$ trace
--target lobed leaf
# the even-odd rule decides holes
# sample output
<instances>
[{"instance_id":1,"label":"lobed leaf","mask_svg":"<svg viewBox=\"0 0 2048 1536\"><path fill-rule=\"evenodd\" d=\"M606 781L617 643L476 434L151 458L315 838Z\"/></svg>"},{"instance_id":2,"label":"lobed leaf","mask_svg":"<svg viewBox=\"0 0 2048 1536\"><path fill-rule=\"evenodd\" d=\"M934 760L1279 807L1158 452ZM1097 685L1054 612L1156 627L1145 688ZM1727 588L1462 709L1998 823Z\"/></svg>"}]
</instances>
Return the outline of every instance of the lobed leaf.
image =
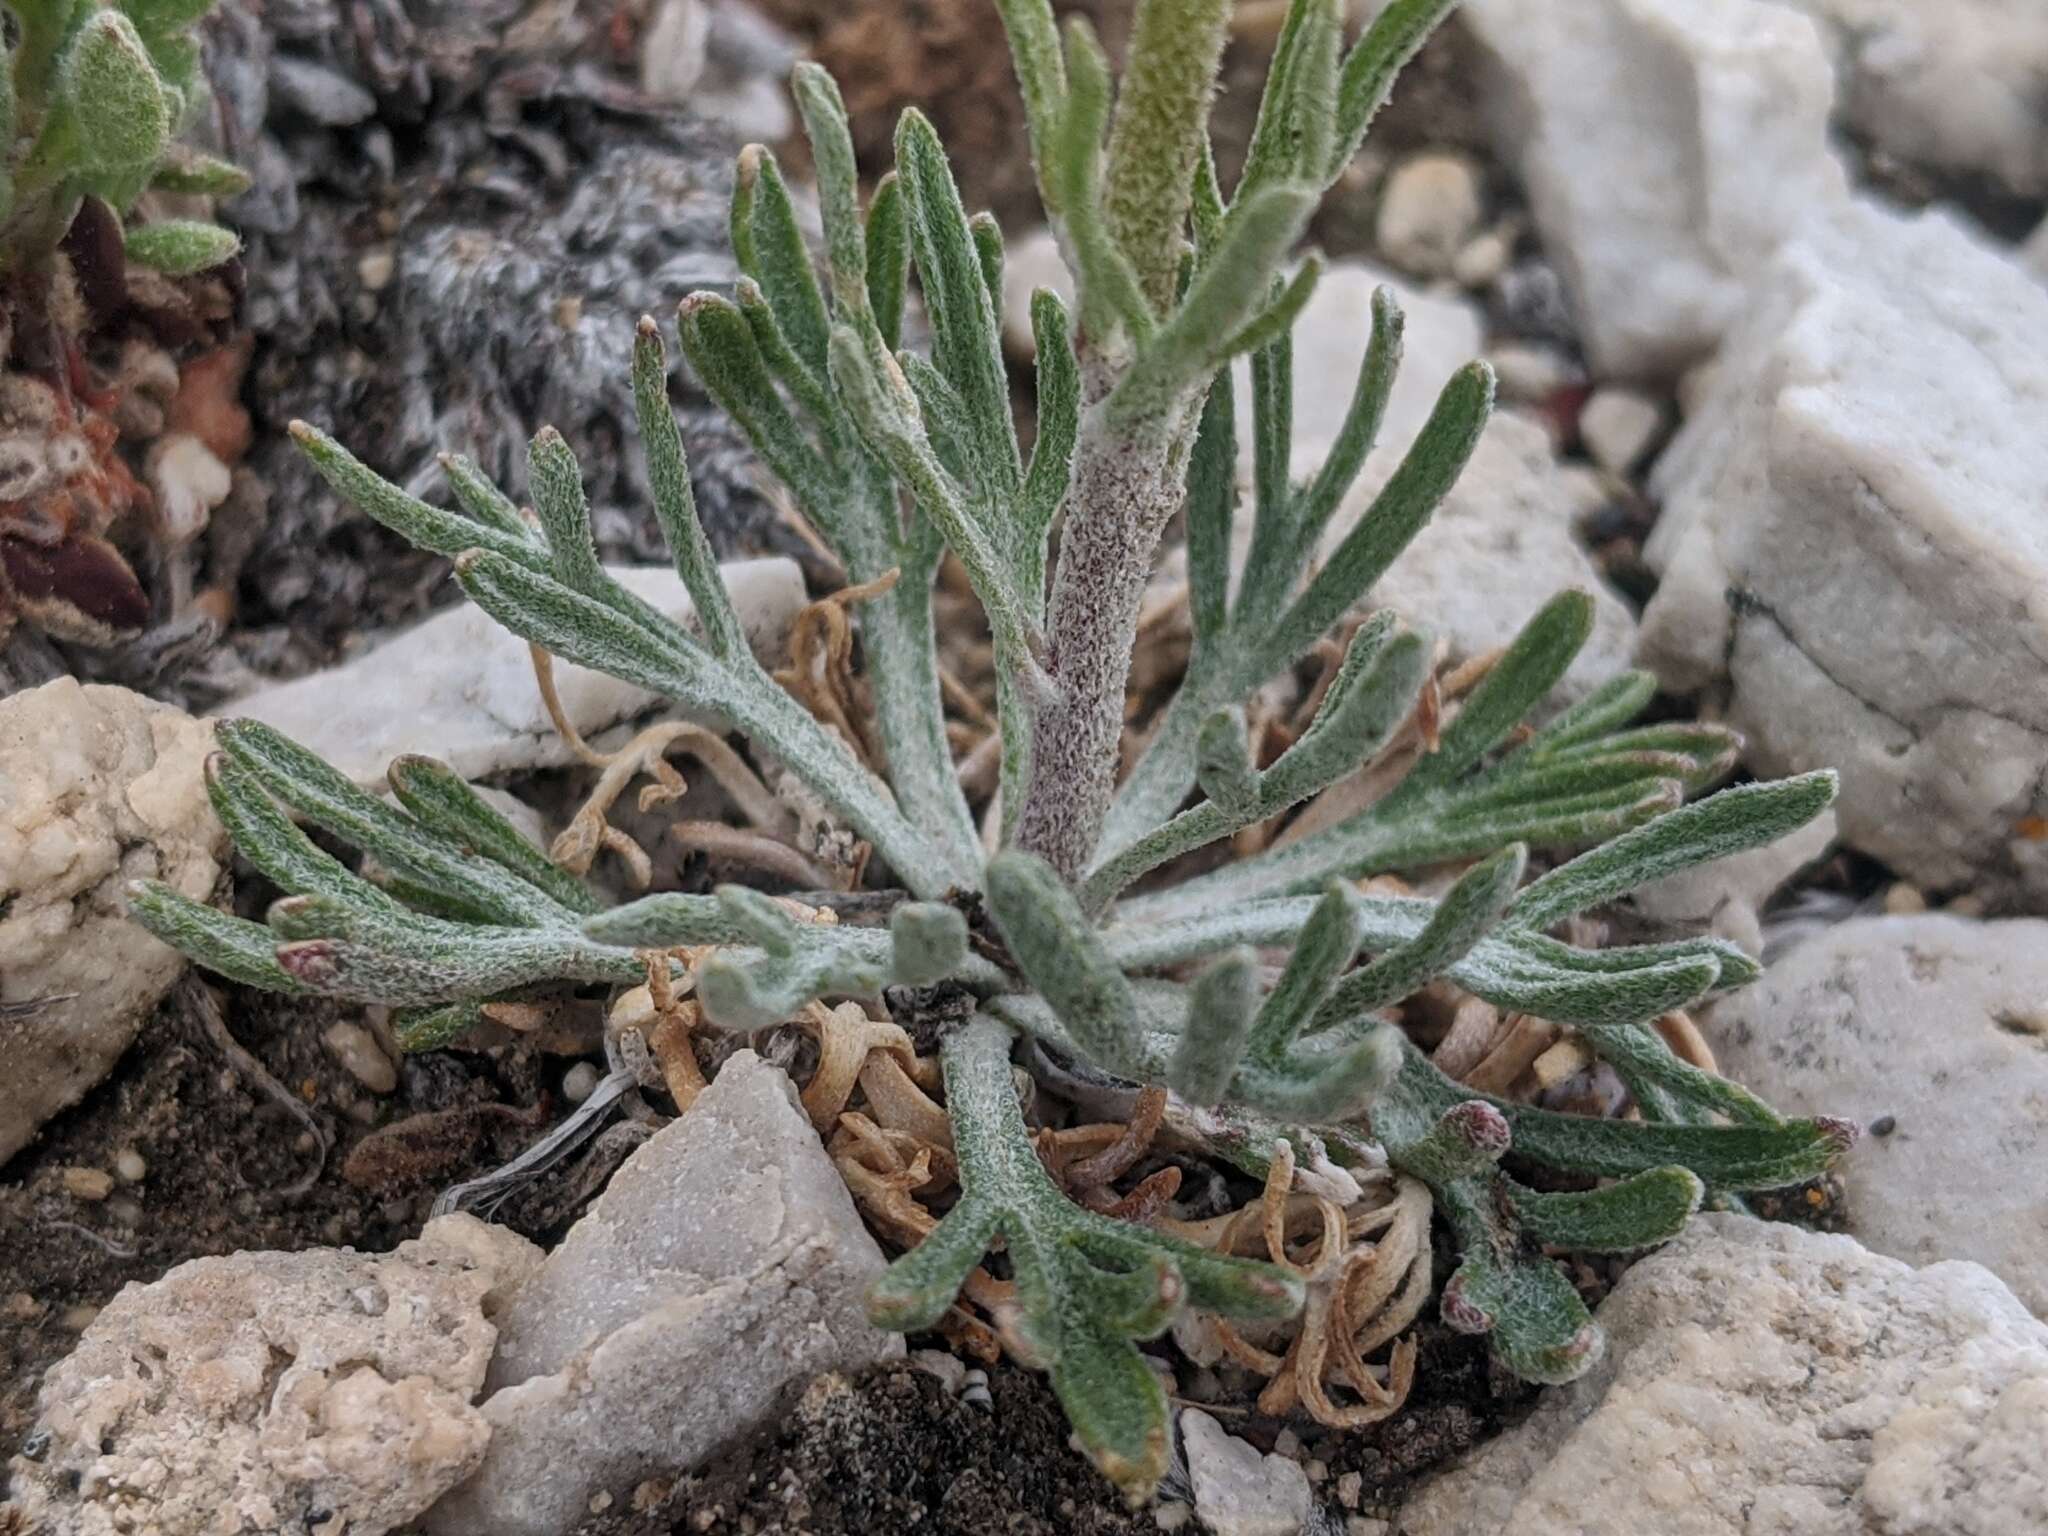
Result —
<instances>
[{"instance_id":1,"label":"lobed leaf","mask_svg":"<svg viewBox=\"0 0 2048 1536\"><path fill-rule=\"evenodd\" d=\"M1301 1281L1269 1266L1222 1257L1165 1236L1080 1209L1059 1192L1039 1162L1018 1105L1009 1062L1009 1031L984 1014L948 1037L941 1050L962 1195L932 1233L890 1268L869 1292L869 1316L880 1326L914 1331L935 1325L988 1249L1001 1239L1016 1279L1016 1315L999 1319L1014 1350L1046 1368L1085 1452L1135 1502L1149 1498L1168 1466L1167 1404L1158 1380L1130 1340L1157 1335L1184 1304L1236 1318L1281 1318L1300 1308Z\"/></svg>"}]
</instances>

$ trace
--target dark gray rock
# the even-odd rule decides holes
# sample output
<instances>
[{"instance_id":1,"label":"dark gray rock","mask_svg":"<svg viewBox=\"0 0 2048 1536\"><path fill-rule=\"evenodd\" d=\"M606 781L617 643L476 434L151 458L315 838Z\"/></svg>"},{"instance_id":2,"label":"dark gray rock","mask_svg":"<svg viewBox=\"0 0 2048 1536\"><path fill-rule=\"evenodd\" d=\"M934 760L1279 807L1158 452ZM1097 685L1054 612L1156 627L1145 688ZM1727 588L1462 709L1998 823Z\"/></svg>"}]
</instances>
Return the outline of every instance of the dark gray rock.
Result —
<instances>
[{"instance_id":1,"label":"dark gray rock","mask_svg":"<svg viewBox=\"0 0 2048 1536\"><path fill-rule=\"evenodd\" d=\"M628 370L633 322L645 312L667 320L690 289L731 284L726 218L734 146L718 126L645 98L633 83L635 41L611 28L611 8L495 0L229 0L207 25L219 147L252 170L257 185L225 209L247 238L245 320L258 339L248 392L259 435L253 463L270 488L270 521L242 579L243 657L261 671L294 672L326 659L351 636L407 619L448 594L444 562L413 552L347 507L310 472L284 435L295 416L328 428L378 471L431 500L443 496L436 456L443 448L469 453L515 497L524 493L524 444L541 424L555 424L582 456L601 552L614 562L664 559L635 442ZM709 536L725 555L787 549L789 537L756 489L753 459L737 429L680 375L673 391Z\"/></svg>"}]
</instances>

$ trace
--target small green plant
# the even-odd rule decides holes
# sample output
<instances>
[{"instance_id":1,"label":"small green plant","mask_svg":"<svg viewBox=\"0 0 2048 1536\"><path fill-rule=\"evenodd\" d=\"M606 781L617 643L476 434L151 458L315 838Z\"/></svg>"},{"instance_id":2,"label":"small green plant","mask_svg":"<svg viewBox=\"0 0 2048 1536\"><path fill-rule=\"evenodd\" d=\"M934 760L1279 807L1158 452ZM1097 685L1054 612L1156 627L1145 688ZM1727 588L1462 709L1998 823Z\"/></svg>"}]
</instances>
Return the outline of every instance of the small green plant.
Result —
<instances>
[{"instance_id":1,"label":"small green plant","mask_svg":"<svg viewBox=\"0 0 2048 1536\"><path fill-rule=\"evenodd\" d=\"M885 927L807 925L758 891L650 895L609 908L529 846L448 770L414 757L392 767L392 806L261 725L224 724L209 777L216 807L248 859L289 894L255 925L143 883L132 892L142 922L216 970L254 985L398 1004L402 1037L418 1048L452 1039L489 1003L541 983L633 984L655 950L717 945L694 974L705 1015L731 1029L783 1018L809 1000L948 980L976 1000L941 1052L961 1194L935 1230L877 1285L872 1312L891 1327L930 1327L999 1241L1018 1298L1009 1343L1048 1371L1085 1447L1130 1495L1148 1496L1167 1463L1167 1399L1137 1348L1185 1306L1271 1318L1301 1305L1302 1281L1279 1268L1217 1256L1069 1202L1037 1160L1014 1089L1012 1044L1027 1035L1069 1071L1171 1089L1167 1119L1182 1142L1256 1173L1285 1141L1304 1161L1389 1161L1431 1188L1463 1255L1440 1305L1523 1377L1563 1382L1590 1367L1600 1336L1546 1247L1631 1251L1671 1237L1705 1198L1809 1179L1842 1150L1839 1122L1790 1119L1667 1050L1651 1021L1758 974L1740 951L1710 938L1593 951L1552 930L1654 878L1772 840L1819 813L1834 793L1827 773L1685 800L1727 771L1740 742L1713 724L1631 724L1654 691L1647 675L1623 675L1532 732L1522 725L1588 638L1591 600L1569 592L1543 606L1392 790L1338 824L1197 878L1159 883L1179 856L1284 812L1388 752L1430 686L1428 643L1386 613L1360 626L1308 730L1275 762L1253 763L1241 704L1320 639L1374 585L1452 485L1489 416L1492 378L1477 363L1453 376L1401 466L1319 571L1310 558L1371 448L1400 352L1401 314L1383 293L1344 432L1320 474L1289 483L1290 333L1318 264L1281 273L1317 199L1357 148L1393 77L1454 0L1397 0L1346 50L1338 0L1294 0L1279 44L1245 171L1227 201L1210 164L1207 125L1228 0L1142 0L1120 91L1084 22L1058 33L1048 0L999 0L1028 109L1043 198L1079 283L1076 310L1036 293L1038 436L1028 457L1015 438L998 335L1003 247L992 220L966 213L930 124L905 114L894 169L861 208L845 114L831 79L805 67L794 84L818 169L826 256L821 285L772 155L744 153L731 217L738 285L683 301L682 350L870 598L861 615L886 783L766 674L750 652L695 515L658 326L641 321L633 373L655 505L699 619L689 632L621 589L597 562L576 462L552 430L533 440L530 520L463 460L447 462L458 514L387 483L313 427L294 431L335 488L416 544L451 557L464 591L508 628L545 650L647 687L742 734L860 835L906 894ZM1576 1029L1629 1085L1640 1121L1569 1117L1478 1094L1441 1075L1382 1014L1434 979ZM986 857L945 740L931 602L944 551L964 565L994 633L1002 727L1000 850ZM1137 768L1117 784L1118 747L1140 596L1168 520L1185 510L1195 646L1184 683ZM1248 557L1232 583L1237 408L1228 363L1250 353L1256 470ZM1441 898L1362 894L1362 876L1468 863ZM375 884L315 846L295 815L375 858ZM929 319L929 355L899 348L912 269ZM1502 1169L1508 1155L1591 1188L1541 1193ZM1573 856L1526 880L1530 847ZM1287 953L1276 983L1262 983L1258 950Z\"/></svg>"},{"instance_id":2,"label":"small green plant","mask_svg":"<svg viewBox=\"0 0 2048 1536\"><path fill-rule=\"evenodd\" d=\"M0 140L10 147L0 174L0 263L9 273L32 268L56 250L86 197L98 198L125 220L145 190L230 196L248 187L245 172L177 144L176 134L205 91L193 29L215 0L6 0L14 25L4 71L0 71ZM128 260L175 276L217 266L234 255L240 244L231 232L202 220L164 219L129 229L124 236Z\"/></svg>"}]
</instances>

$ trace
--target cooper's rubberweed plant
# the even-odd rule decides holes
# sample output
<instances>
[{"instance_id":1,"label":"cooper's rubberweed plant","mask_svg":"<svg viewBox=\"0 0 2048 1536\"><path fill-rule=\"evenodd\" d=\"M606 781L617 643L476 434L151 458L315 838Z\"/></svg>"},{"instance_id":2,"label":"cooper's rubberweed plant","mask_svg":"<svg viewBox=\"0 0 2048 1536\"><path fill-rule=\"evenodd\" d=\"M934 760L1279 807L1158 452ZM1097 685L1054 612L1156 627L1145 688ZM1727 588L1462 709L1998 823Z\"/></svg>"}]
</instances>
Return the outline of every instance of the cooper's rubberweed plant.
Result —
<instances>
[{"instance_id":1,"label":"cooper's rubberweed plant","mask_svg":"<svg viewBox=\"0 0 2048 1536\"><path fill-rule=\"evenodd\" d=\"M1390 1164L1431 1189L1462 1254L1440 1308L1525 1378L1563 1382L1590 1366L1600 1336L1547 1248L1630 1251L1672 1236L1707 1195L1788 1185L1821 1172L1845 1141L1839 1123L1790 1119L1668 1050L1652 1021L1757 974L1742 952L1713 938L1589 950L1555 930L1651 879L1772 840L1816 815L1834 793L1826 773L1688 799L1729 769L1739 742L1714 724L1631 724L1653 693L1646 675L1620 676L1532 731L1525 724L1588 638L1592 603L1579 592L1548 601L1453 711L1438 709L1427 639L1385 612L1358 626L1308 728L1273 762L1254 761L1241 707L1360 602L1451 487L1488 420L1493 380L1479 363L1455 373L1404 459L1318 569L1310 565L1374 441L1401 350L1401 313L1382 293L1344 430L1318 475L1289 481L1290 331L1319 269L1288 254L1407 60L1454 0L1396 0L1347 48L1338 0L1295 0L1280 39L1244 172L1225 197L1206 132L1229 0L1142 0L1120 84L1085 22L1057 30L1048 0L1002 0L1045 206L1078 284L1074 308L1035 294L1037 438L1021 451L998 337L1003 242L990 219L966 212L930 123L905 113L892 172L863 201L835 84L814 67L794 79L817 170L824 237L822 282L772 154L742 154L731 223L740 281L681 303L682 351L868 597L860 621L885 780L773 680L751 653L695 515L658 326L641 321L632 362L656 509L697 612L688 630L623 590L597 562L576 462L552 430L533 440L530 519L460 459L448 465L459 512L432 507L381 479L315 427L294 430L327 480L371 516L453 563L470 598L545 651L637 683L742 736L873 848L873 882L905 891L885 926L807 924L758 891L650 895L609 907L533 850L450 772L418 757L393 765L389 805L261 725L226 724L210 776L216 804L249 860L288 893L258 926L144 885L133 896L143 922L217 970L257 985L399 1004L405 1039L430 1046L540 982L627 987L676 950L713 1025L750 1029L814 1000L947 982L973 1003L940 1048L959 1193L943 1221L876 1286L874 1317L905 1330L933 1326L994 1248L1016 1291L1005 1342L1048 1370L1086 1448L1133 1497L1150 1492L1167 1464L1167 1398L1137 1348L1188 1306L1235 1318L1284 1316L1302 1303L1302 1280L1281 1268L1217 1255L1068 1201L1033 1152L1012 1053L1067 1082L1170 1089L1165 1123L1184 1147L1256 1173L1283 1143L1303 1167ZM1639 1119L1575 1117L1473 1092L1438 1071L1384 1014L1439 977L1498 1006L1568 1025L1627 1083ZM999 851L987 856L947 746L933 624L934 573L948 550L966 571L993 633L1001 727ZM1119 786L1119 748L1140 599L1168 521L1185 511L1194 650L1178 694ZM1177 862L1400 752L1413 766L1366 808L1270 851L1176 883ZM1440 897L1365 893L1363 876L1464 865ZM1256 448L1246 555L1232 568L1239 420ZM374 856L374 884L319 849L294 815ZM902 349L914 271L931 345ZM1250 354L1249 413L1227 365Z\"/></svg>"}]
</instances>

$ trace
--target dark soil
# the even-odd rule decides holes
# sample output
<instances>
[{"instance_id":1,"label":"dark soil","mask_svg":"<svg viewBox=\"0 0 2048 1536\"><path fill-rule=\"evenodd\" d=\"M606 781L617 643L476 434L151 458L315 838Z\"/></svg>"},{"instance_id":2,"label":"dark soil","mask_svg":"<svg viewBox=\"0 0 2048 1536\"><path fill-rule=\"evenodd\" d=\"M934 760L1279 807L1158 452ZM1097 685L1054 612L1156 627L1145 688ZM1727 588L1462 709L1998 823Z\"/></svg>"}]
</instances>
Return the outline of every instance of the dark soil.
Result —
<instances>
[{"instance_id":1,"label":"dark soil","mask_svg":"<svg viewBox=\"0 0 2048 1536\"><path fill-rule=\"evenodd\" d=\"M1068 1425L1044 1376L1005 1363L988 1370L988 1403L955 1395L935 1376L906 1363L848 1376L820 1376L767 1430L712 1458L705 1473L616 1493L614 1504L564 1536L828 1536L911 1531L937 1536L1154 1536L1163 1527L1155 1511L1130 1512L1116 1492L1070 1444ZM1480 1343L1442 1331L1426 1342L1416 1395L1402 1415L1365 1431L1321 1434L1296 1424L1303 1461L1321 1463L1314 1491L1338 1530L1352 1507L1339 1500L1339 1479L1348 1471L1362 1474L1357 1512L1390 1511L1417 1477L1490 1435L1534 1393L1522 1386L1496 1397ZM1286 1426L1230 1404L1188 1403L1215 1414L1228 1428L1270 1451ZM1169 1480L1162 1511L1188 1495L1183 1477Z\"/></svg>"},{"instance_id":2,"label":"dark soil","mask_svg":"<svg viewBox=\"0 0 2048 1536\"><path fill-rule=\"evenodd\" d=\"M438 1187L501 1161L536 1131L522 1127L511 1145L485 1134L458 1145L431 1183L396 1172L378 1187L358 1188L343 1176L348 1154L376 1130L418 1113L486 1104L531 1104L541 1096L539 1059L523 1053L436 1055L410 1059L391 1095L373 1095L323 1046L321 1036L337 1020L360 1020L361 1008L231 989L224 1014L233 1036L303 1103L329 1144L324 1163L304 1126L232 1065L200 1021L182 988L173 993L109 1081L47 1127L39 1141L9 1162L0 1185L0 1392L0 1468L32 1422L36 1386L45 1368L69 1351L91 1316L129 1282L149 1282L186 1260L229 1252L333 1245L383 1251L417 1234ZM112 1170L128 1149L145 1160L144 1177L95 1202L66 1191L66 1169Z\"/></svg>"}]
</instances>

